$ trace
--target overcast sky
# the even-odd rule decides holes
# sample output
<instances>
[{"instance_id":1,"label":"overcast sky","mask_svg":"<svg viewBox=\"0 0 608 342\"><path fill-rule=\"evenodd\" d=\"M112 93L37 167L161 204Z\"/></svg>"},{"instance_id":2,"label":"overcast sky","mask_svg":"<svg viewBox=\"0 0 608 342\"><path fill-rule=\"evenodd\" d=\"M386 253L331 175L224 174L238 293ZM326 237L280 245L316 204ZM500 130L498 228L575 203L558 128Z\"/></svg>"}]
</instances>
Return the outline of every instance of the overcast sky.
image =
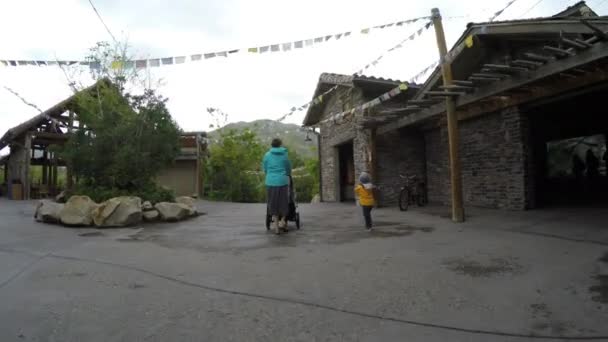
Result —
<instances>
[{"instance_id":1,"label":"overcast sky","mask_svg":"<svg viewBox=\"0 0 608 342\"><path fill-rule=\"evenodd\" d=\"M277 119L294 107L310 101L320 73L325 72L352 74L419 28L424 22L374 31L368 35L358 34L361 28L429 15L432 7L440 7L443 17L460 17L444 20L448 43L452 45L465 29L466 23L486 21L495 12L505 6L507 0L428 0L424 1L388 0L311 0L301 1L279 0L164 0L92 0L102 17L119 41L128 41L135 59L187 55L287 42L353 30L353 37L290 52L269 53L258 55L243 53L226 58L220 58L150 69L151 79L163 81L158 90L169 99L169 110L184 130L208 130L210 121L204 108L217 107L228 113L230 121L249 121L263 118ZM112 40L86 0L21 0L3 2L0 12L0 60L81 60L96 42ZM58 67L23 67L0 67L0 134L35 115L38 111L27 106L3 88L7 85L44 110L71 94L64 75ZM435 60L438 56L432 28L402 48L386 55L380 63L367 71L366 75L407 80ZM517 0L498 20L552 15L578 1L570 0ZM592 0L587 3L602 15L608 13L608 0ZM305 112L296 112L286 122L301 123Z\"/></svg>"}]
</instances>

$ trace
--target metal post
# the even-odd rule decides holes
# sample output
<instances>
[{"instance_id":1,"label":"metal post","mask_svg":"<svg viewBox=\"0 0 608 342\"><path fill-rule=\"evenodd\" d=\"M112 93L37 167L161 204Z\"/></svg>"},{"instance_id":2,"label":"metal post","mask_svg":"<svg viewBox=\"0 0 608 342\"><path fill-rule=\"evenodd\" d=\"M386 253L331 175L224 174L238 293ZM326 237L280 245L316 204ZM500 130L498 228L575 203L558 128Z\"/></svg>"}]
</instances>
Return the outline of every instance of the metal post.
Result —
<instances>
[{"instance_id":1,"label":"metal post","mask_svg":"<svg viewBox=\"0 0 608 342\"><path fill-rule=\"evenodd\" d=\"M454 98L450 96L446 96L446 107L448 131L450 165L451 187L452 221L457 222L464 222L464 217L461 172L459 154L459 137L458 122L456 114L456 107ZM445 59L448 53L442 21L441 15L439 9L435 8L432 11L432 18L435 29L444 85L448 86L452 85L453 81L452 71L450 62Z\"/></svg>"}]
</instances>

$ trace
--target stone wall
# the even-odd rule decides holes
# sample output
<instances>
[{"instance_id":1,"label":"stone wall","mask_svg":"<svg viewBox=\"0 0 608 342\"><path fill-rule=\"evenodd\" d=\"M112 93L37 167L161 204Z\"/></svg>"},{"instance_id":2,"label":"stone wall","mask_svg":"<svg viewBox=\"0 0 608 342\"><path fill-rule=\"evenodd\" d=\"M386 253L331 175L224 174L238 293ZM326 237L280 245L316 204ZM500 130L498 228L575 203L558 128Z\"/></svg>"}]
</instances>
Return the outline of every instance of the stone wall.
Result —
<instances>
[{"instance_id":1,"label":"stone wall","mask_svg":"<svg viewBox=\"0 0 608 342\"><path fill-rule=\"evenodd\" d=\"M449 178L448 151L447 130L445 126L441 128L425 132L426 151L426 163L427 193L429 202L432 203L447 205L448 201L450 185Z\"/></svg>"},{"instance_id":2,"label":"stone wall","mask_svg":"<svg viewBox=\"0 0 608 342\"><path fill-rule=\"evenodd\" d=\"M527 118L514 107L499 112L460 122L460 151L463 185L463 194L465 205L492 208L523 210L533 205L533 186L530 173L531 167ZM448 157L447 129L443 127L426 133L427 149L427 172L429 201L450 205L450 179Z\"/></svg>"},{"instance_id":3,"label":"stone wall","mask_svg":"<svg viewBox=\"0 0 608 342\"><path fill-rule=\"evenodd\" d=\"M365 137L361 134L356 140L357 130L355 121L351 119L337 124L330 122L321 125L320 144L320 153L321 159L320 163L322 182L322 200L326 202L340 201L339 188L339 162L337 146L352 141L357 143L354 146L354 151L361 150L360 144L365 141ZM334 91L327 101L321 120L325 119L331 115L353 107L362 103L365 101L362 93L359 89L342 87ZM361 171L361 152L354 153L355 161L355 172Z\"/></svg>"},{"instance_id":4,"label":"stone wall","mask_svg":"<svg viewBox=\"0 0 608 342\"><path fill-rule=\"evenodd\" d=\"M396 130L377 136L377 173L375 182L379 187L379 204L383 206L390 206L397 205L399 193L404 181L400 178L399 174L416 175L425 181L426 167L425 158L425 139L423 133L417 130L412 129L410 130Z\"/></svg>"}]
</instances>

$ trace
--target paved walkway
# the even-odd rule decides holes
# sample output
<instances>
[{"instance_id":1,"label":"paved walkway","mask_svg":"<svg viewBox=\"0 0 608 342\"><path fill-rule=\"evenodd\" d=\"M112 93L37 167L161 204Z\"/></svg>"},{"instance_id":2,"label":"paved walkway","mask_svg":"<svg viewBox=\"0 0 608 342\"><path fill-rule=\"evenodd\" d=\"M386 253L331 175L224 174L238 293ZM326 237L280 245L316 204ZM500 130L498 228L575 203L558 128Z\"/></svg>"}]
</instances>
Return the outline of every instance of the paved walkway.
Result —
<instances>
[{"instance_id":1,"label":"paved walkway","mask_svg":"<svg viewBox=\"0 0 608 342\"><path fill-rule=\"evenodd\" d=\"M467 224L454 224L445 218L445 209L431 208L403 213L393 209L383 209L373 212L378 226L372 234L363 230L358 207L338 204L302 205L303 230L277 237L264 231L264 205L199 202L199 207L209 214L177 225L161 224L132 229L103 230L73 229L34 223L32 202L0 202L0 341L440 341L528 341L540 337L550 341L565 337L608 337L608 279L597 275L607 264L597 260L608 257L608 210L597 208L515 212L472 210Z\"/></svg>"}]
</instances>

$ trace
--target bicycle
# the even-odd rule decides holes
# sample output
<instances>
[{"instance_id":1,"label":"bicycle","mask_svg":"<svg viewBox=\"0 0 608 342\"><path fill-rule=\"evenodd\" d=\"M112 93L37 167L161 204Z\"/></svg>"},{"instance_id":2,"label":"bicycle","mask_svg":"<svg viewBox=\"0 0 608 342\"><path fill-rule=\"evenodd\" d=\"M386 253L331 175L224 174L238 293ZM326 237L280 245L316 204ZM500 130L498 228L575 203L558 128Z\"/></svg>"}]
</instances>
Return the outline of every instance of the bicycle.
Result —
<instances>
[{"instance_id":1,"label":"bicycle","mask_svg":"<svg viewBox=\"0 0 608 342\"><path fill-rule=\"evenodd\" d=\"M405 185L401 189L399 196L399 207L401 211L407 211L410 204L416 203L420 207L424 206L428 203L426 187L425 183L418 180L417 176L409 176L400 174L400 178L405 179Z\"/></svg>"}]
</instances>

